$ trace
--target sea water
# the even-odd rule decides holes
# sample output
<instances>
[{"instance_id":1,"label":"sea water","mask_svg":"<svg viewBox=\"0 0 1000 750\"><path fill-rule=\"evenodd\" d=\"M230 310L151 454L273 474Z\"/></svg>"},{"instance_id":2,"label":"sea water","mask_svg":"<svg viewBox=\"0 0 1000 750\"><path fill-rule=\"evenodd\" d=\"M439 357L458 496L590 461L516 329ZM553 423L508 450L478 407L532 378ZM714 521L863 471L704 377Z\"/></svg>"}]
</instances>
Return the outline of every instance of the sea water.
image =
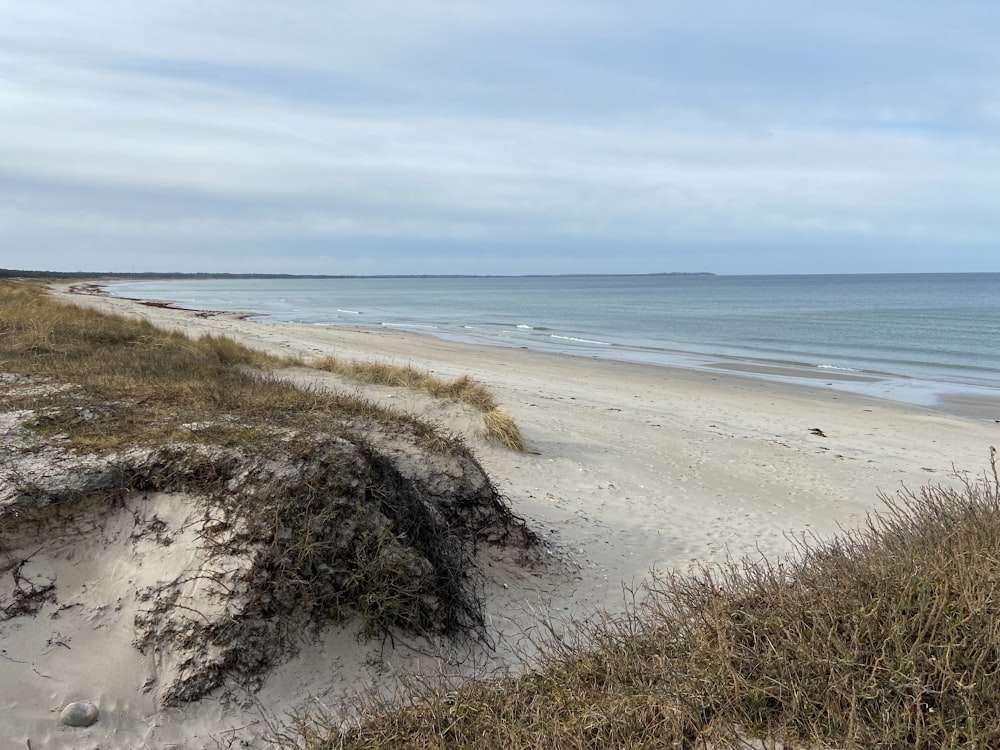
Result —
<instances>
[{"instance_id":1,"label":"sea water","mask_svg":"<svg viewBox=\"0 0 1000 750\"><path fill-rule=\"evenodd\" d=\"M954 393L1000 397L1000 274L902 274L898 275L735 276L654 275L485 277L385 277L174 280L112 284L113 295L163 300L196 309L250 312L261 321L396 328L461 341L692 368L745 367L767 370L767 377L792 380L828 375L831 386L932 406L941 395Z\"/></svg>"}]
</instances>

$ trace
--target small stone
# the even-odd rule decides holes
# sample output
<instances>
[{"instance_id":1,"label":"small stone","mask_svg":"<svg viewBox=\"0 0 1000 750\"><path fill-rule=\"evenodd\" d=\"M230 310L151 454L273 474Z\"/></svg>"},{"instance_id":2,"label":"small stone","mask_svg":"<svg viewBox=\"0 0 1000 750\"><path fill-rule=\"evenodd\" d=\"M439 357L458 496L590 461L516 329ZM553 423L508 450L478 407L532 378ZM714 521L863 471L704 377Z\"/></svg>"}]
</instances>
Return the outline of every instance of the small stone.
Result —
<instances>
[{"instance_id":1,"label":"small stone","mask_svg":"<svg viewBox=\"0 0 1000 750\"><path fill-rule=\"evenodd\" d=\"M92 703L85 701L72 702L63 708L60 717L62 724L73 727L89 727L97 721L98 717L98 707Z\"/></svg>"}]
</instances>

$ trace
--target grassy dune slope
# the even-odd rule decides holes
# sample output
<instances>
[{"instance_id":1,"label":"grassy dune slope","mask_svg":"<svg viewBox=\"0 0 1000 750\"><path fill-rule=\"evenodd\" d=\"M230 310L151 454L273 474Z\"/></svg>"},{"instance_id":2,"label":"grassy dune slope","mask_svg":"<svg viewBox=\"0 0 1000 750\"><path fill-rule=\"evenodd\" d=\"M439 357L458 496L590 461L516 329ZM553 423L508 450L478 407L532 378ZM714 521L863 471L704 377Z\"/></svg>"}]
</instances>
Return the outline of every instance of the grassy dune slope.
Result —
<instances>
[{"instance_id":1,"label":"grassy dune slope","mask_svg":"<svg viewBox=\"0 0 1000 750\"><path fill-rule=\"evenodd\" d=\"M370 636L402 631L460 636L483 631L485 619L477 555L481 545L531 547L536 538L509 509L464 442L410 415L382 408L355 396L298 388L268 372L291 363L250 350L225 337L204 336L196 340L146 324L54 301L38 283L0 281L0 563L0 621L35 614L55 587L22 586L23 547L35 528L46 528L55 507L71 515L80 502L97 497L102 515L130 494L185 493L199 497L206 516L199 543L209 561L227 560L224 572L212 572L210 598L236 602L217 622L197 611L201 622L176 624L175 600L191 577L186 571L163 587L141 648L163 645L179 651L209 642L221 658L205 657L196 677L166 694L167 704L194 699L221 684L225 670L249 684L294 647L293 637L266 637L279 645L251 663L244 659L246 638L275 623L306 623L317 628L356 614Z\"/></svg>"},{"instance_id":2,"label":"grassy dune slope","mask_svg":"<svg viewBox=\"0 0 1000 750\"><path fill-rule=\"evenodd\" d=\"M988 475L950 487L932 486L886 498L885 511L870 518L867 528L827 543L801 542L794 558L781 564L747 560L693 574L654 579L636 593L636 603L625 616L606 619L582 632L574 644L551 644L545 664L536 671L493 681L468 683L454 691L424 687L405 706L367 705L364 720L344 728L323 718L304 719L282 743L310 748L706 748L1000 748L1000 489L995 464Z\"/></svg>"}]
</instances>

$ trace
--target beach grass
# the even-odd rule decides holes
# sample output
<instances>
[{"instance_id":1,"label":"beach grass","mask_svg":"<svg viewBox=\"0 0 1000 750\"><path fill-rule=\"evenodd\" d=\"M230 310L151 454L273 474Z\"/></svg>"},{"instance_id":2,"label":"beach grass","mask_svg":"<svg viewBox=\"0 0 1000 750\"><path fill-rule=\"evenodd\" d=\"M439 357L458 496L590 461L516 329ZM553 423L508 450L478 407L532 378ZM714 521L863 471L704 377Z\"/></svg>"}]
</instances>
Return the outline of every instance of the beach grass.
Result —
<instances>
[{"instance_id":1,"label":"beach grass","mask_svg":"<svg viewBox=\"0 0 1000 750\"><path fill-rule=\"evenodd\" d=\"M500 407L495 407L488 410L483 417L485 434L488 439L504 447L514 451L523 451L527 448L525 438L511 415Z\"/></svg>"},{"instance_id":2,"label":"beach grass","mask_svg":"<svg viewBox=\"0 0 1000 750\"><path fill-rule=\"evenodd\" d=\"M483 414L483 436L489 441L515 451L525 451L527 441L511 415L498 405L492 392L486 385L466 375L448 380L410 366L376 361L346 360L334 357L325 357L310 363L311 367L330 372L342 377L364 383L404 388L424 392L434 397L462 403Z\"/></svg>"},{"instance_id":3,"label":"beach grass","mask_svg":"<svg viewBox=\"0 0 1000 750\"><path fill-rule=\"evenodd\" d=\"M169 441L204 441L213 435L222 443L237 443L253 450L280 436L283 429L300 429L314 423L375 416L425 431L432 428L407 415L383 409L357 398L296 388L270 375L271 370L289 365L287 361L245 347L226 337L206 336L194 339L144 323L54 301L40 284L4 282L0 296L0 366L5 373L29 378L35 387L13 389L2 398L5 408L30 409L37 414L34 430L65 441L73 448L106 453L137 445L154 445ZM212 421L213 429L195 433L186 426Z\"/></svg>"},{"instance_id":4,"label":"beach grass","mask_svg":"<svg viewBox=\"0 0 1000 750\"><path fill-rule=\"evenodd\" d=\"M0 281L0 359L4 372L57 381L60 385L4 398L10 408L42 409L36 429L67 437L73 446L93 451L114 451L131 444L154 444L191 435L180 426L220 417L230 425L212 428L222 442L251 444L272 439L281 429L314 420L363 418L375 415L409 427L433 442L454 441L435 427L403 413L378 406L355 395L327 393L291 387L272 374L274 370L303 364L300 359L276 357L244 346L226 336L206 335L193 339L179 333L160 330L146 322L127 319L60 302L48 295L43 282ZM461 401L487 413L497 408L488 387L465 376L448 382L406 367L324 360L314 365L360 381L419 389L435 397ZM524 446L505 437L498 442L515 449ZM88 409L87 403L103 403L98 413ZM507 434L521 434L511 419ZM486 428L487 438L496 440Z\"/></svg>"},{"instance_id":5,"label":"beach grass","mask_svg":"<svg viewBox=\"0 0 1000 750\"><path fill-rule=\"evenodd\" d=\"M800 539L793 556L779 563L750 558L690 573L656 576L633 592L633 603L622 616L606 616L579 630L573 640L552 640L538 669L497 679L470 681L455 688L423 684L403 704L374 701L355 707L361 718L342 723L337 716L302 717L274 742L280 746L325 750L348 748L779 748L870 750L874 748L996 748L1000 740L1000 488L994 466L985 476L883 496L884 510L870 516L866 526L828 542Z\"/></svg>"}]
</instances>

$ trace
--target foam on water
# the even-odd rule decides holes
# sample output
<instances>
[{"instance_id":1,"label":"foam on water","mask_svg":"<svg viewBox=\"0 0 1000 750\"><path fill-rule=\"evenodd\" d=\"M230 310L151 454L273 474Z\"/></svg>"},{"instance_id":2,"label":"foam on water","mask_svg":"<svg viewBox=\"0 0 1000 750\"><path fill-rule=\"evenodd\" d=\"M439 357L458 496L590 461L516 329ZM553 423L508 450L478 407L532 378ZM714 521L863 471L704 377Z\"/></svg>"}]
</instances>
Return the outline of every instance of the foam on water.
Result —
<instances>
[{"instance_id":1,"label":"foam on water","mask_svg":"<svg viewBox=\"0 0 1000 750\"><path fill-rule=\"evenodd\" d=\"M824 364L820 364L815 366L818 369L838 371L851 372L861 372L859 369L850 367L839 366Z\"/></svg>"},{"instance_id":2,"label":"foam on water","mask_svg":"<svg viewBox=\"0 0 1000 750\"><path fill-rule=\"evenodd\" d=\"M608 342L593 340L570 336L565 336L553 334L549 336L554 339L569 341L580 343L590 344L602 346L611 346L612 344Z\"/></svg>"}]
</instances>

